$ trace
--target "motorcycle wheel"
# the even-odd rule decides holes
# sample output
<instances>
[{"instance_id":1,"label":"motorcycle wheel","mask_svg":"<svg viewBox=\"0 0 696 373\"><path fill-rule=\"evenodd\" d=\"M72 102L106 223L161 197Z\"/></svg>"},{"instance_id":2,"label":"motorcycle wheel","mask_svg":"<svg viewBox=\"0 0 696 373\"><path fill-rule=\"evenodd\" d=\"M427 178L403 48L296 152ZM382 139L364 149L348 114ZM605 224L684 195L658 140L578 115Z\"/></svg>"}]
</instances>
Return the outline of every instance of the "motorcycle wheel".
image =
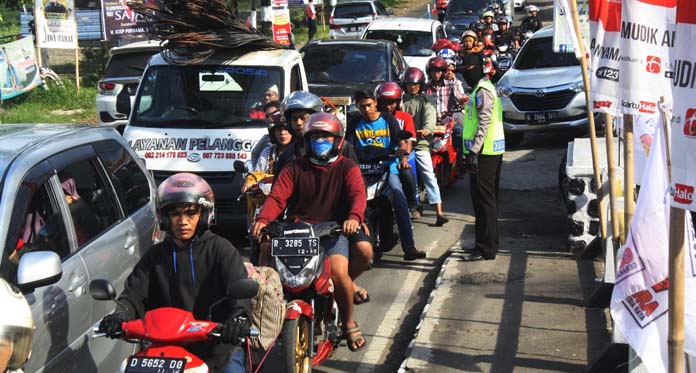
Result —
<instances>
[{"instance_id":1,"label":"motorcycle wheel","mask_svg":"<svg viewBox=\"0 0 696 373\"><path fill-rule=\"evenodd\" d=\"M282 357L284 368L286 373L308 373L312 371L311 360L309 353L310 344L309 337L309 332L310 322L308 318L301 315L298 319L286 320L283 326L282 335Z\"/></svg>"}]
</instances>

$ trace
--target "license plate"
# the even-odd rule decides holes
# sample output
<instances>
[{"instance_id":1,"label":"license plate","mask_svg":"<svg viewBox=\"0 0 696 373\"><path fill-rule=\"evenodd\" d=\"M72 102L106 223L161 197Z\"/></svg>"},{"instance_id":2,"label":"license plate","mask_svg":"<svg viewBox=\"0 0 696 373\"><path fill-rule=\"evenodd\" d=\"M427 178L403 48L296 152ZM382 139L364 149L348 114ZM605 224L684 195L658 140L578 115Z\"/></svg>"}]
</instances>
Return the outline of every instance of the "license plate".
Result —
<instances>
[{"instance_id":1,"label":"license plate","mask_svg":"<svg viewBox=\"0 0 696 373\"><path fill-rule=\"evenodd\" d=\"M351 27L350 30L351 31L355 32L363 30L362 29L362 27Z\"/></svg>"},{"instance_id":2,"label":"license plate","mask_svg":"<svg viewBox=\"0 0 696 373\"><path fill-rule=\"evenodd\" d=\"M381 174L383 170L383 165L379 163L368 163L364 164L359 164L359 168L363 174Z\"/></svg>"},{"instance_id":3,"label":"license plate","mask_svg":"<svg viewBox=\"0 0 696 373\"><path fill-rule=\"evenodd\" d=\"M526 119L528 122L535 123L546 123L557 119L558 117L558 113L556 112L545 112L543 113L530 113L526 114Z\"/></svg>"},{"instance_id":4,"label":"license plate","mask_svg":"<svg viewBox=\"0 0 696 373\"><path fill-rule=\"evenodd\" d=\"M125 372L128 373L183 373L185 369L186 359L172 358L149 357L143 356L131 356L128 360Z\"/></svg>"},{"instance_id":5,"label":"license plate","mask_svg":"<svg viewBox=\"0 0 696 373\"><path fill-rule=\"evenodd\" d=\"M271 240L272 245L271 249L272 256L313 256L319 254L319 238L275 238Z\"/></svg>"}]
</instances>

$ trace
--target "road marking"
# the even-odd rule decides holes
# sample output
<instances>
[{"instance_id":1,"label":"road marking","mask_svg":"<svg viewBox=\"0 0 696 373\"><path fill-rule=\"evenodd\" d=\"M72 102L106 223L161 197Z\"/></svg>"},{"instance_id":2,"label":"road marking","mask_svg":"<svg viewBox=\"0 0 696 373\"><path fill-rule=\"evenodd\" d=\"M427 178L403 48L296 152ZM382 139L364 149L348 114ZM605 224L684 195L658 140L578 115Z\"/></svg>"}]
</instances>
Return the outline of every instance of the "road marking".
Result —
<instances>
[{"instance_id":1,"label":"road marking","mask_svg":"<svg viewBox=\"0 0 696 373\"><path fill-rule=\"evenodd\" d=\"M363 355L361 363L356 371L362 373L368 372L372 372L380 361L381 356L392 346L395 332L401 324L402 320L402 315L407 305L413 294L421 284L426 275L422 273L416 278L409 276L407 281L403 282L394 300L390 306L381 322L379 327L369 342L368 351ZM428 253L436 249L440 239L437 239L423 249Z\"/></svg>"}]
</instances>

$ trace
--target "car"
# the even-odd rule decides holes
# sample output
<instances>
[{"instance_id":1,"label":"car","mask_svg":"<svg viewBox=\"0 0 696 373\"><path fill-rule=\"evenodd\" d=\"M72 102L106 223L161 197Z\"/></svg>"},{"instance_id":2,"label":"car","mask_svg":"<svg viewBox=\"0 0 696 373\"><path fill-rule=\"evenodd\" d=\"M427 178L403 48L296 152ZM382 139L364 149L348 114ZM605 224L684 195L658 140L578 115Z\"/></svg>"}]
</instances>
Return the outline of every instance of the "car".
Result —
<instances>
[{"instance_id":1,"label":"car","mask_svg":"<svg viewBox=\"0 0 696 373\"><path fill-rule=\"evenodd\" d=\"M454 34L460 37L465 31L469 30L470 25L480 19L483 12L491 6L491 0L450 0L444 20L447 26L446 32L449 34Z\"/></svg>"},{"instance_id":2,"label":"car","mask_svg":"<svg viewBox=\"0 0 696 373\"><path fill-rule=\"evenodd\" d=\"M519 144L526 132L566 131L578 132L586 130L588 121L584 89L580 64L573 53L557 53L553 51L553 26L547 26L534 34L520 50L511 67L496 85L500 96L503 109L503 119L506 136L506 144L513 146Z\"/></svg>"},{"instance_id":3,"label":"car","mask_svg":"<svg viewBox=\"0 0 696 373\"><path fill-rule=\"evenodd\" d=\"M128 112L126 108L132 106L137 88L143 71L150 57L159 52L159 41L140 41L118 47L112 48L109 52L110 57L104 71L104 76L98 83L98 92L96 98L96 106L99 126L109 126L121 130L128 120Z\"/></svg>"},{"instance_id":4,"label":"car","mask_svg":"<svg viewBox=\"0 0 696 373\"><path fill-rule=\"evenodd\" d=\"M358 39L366 26L374 20L387 17L394 12L390 10L387 10L383 4L375 0L360 0L356 1L339 1L332 10L329 22L330 29L329 34L330 39Z\"/></svg>"},{"instance_id":5,"label":"car","mask_svg":"<svg viewBox=\"0 0 696 373\"><path fill-rule=\"evenodd\" d=\"M432 19L404 17L391 17L376 20L369 24L361 36L361 39L367 39L386 40L395 42L398 47L401 51L409 67L417 67L424 71L429 59L436 55L431 49L436 40L446 38L446 34L442 25L439 21Z\"/></svg>"},{"instance_id":6,"label":"car","mask_svg":"<svg viewBox=\"0 0 696 373\"><path fill-rule=\"evenodd\" d=\"M300 51L303 56L303 60L310 92L323 96L335 97L340 96L347 96L352 97L354 92L361 89L373 90L378 83L385 81L398 81L401 75L407 66L403 56L395 43L382 40L313 40L306 44Z\"/></svg>"},{"instance_id":7,"label":"car","mask_svg":"<svg viewBox=\"0 0 696 373\"><path fill-rule=\"evenodd\" d=\"M514 8L517 10L524 9L526 6L526 0L513 0L514 2Z\"/></svg>"},{"instance_id":8,"label":"car","mask_svg":"<svg viewBox=\"0 0 696 373\"><path fill-rule=\"evenodd\" d=\"M94 338L93 327L107 314L113 311L115 303L92 300L87 289L91 278L109 279L120 291L126 278L145 250L153 245L160 232L155 210L156 192L154 181L134 152L115 129L90 126L46 124L3 124L0 136L0 185L2 196L0 203L0 241L5 242L0 265L0 276L8 282L20 286L31 308L35 326L31 356L24 368L28 372L116 372L123 361L137 346L105 338Z\"/></svg>"}]
</instances>

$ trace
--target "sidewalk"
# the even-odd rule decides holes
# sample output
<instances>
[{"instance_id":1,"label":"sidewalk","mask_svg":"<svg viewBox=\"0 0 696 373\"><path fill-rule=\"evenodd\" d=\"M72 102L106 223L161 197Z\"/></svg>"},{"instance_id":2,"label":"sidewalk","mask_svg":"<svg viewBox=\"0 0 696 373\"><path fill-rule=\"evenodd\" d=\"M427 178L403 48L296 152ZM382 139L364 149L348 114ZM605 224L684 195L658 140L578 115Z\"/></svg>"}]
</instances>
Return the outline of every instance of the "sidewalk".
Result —
<instances>
[{"instance_id":1,"label":"sidewalk","mask_svg":"<svg viewBox=\"0 0 696 373\"><path fill-rule=\"evenodd\" d=\"M588 260L577 261L567 250L566 215L558 190L549 186L551 181L531 183L527 180L510 179L513 170L526 167L528 162L518 163L513 154L507 154L502 172L500 226L501 251L496 260L469 263L459 260L464 254L461 248L473 245L473 216L463 233L459 244L450 249L450 255L443 265L438 282L423 313L420 328L400 371L417 372L431 371L436 372L580 372L602 351L608 341L609 335L605 310L582 309L581 304L585 296L593 290L594 279L601 270L601 263Z\"/></svg>"}]
</instances>

